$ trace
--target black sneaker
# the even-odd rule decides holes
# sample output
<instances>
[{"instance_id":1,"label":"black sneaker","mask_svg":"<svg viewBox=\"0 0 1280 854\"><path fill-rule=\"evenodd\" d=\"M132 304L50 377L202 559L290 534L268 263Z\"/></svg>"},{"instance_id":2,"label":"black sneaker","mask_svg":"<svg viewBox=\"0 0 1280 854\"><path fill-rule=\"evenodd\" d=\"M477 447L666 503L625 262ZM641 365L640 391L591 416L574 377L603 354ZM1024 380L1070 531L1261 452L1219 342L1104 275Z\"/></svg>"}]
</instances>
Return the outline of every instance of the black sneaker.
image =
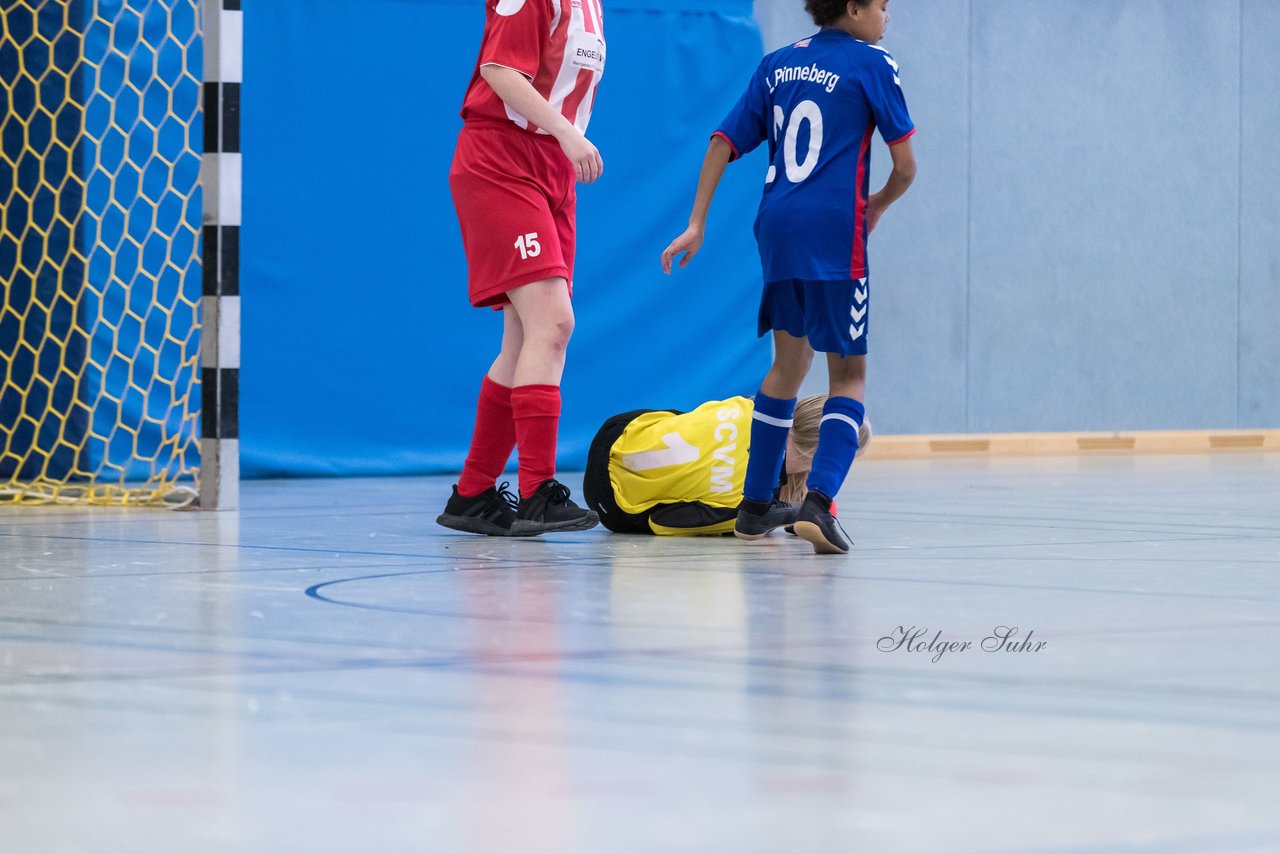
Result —
<instances>
[{"instance_id":1,"label":"black sneaker","mask_svg":"<svg viewBox=\"0 0 1280 854\"><path fill-rule=\"evenodd\" d=\"M832 499L815 490L809 490L801 507L795 525L796 534L812 544L816 554L847 554L851 546L837 519L831 512Z\"/></svg>"},{"instance_id":2,"label":"black sneaker","mask_svg":"<svg viewBox=\"0 0 1280 854\"><path fill-rule=\"evenodd\" d=\"M596 512L579 507L570 498L570 490L553 478L542 483L534 494L520 501L511 530L511 536L530 536L553 531L578 531L590 529L600 522Z\"/></svg>"},{"instance_id":3,"label":"black sneaker","mask_svg":"<svg viewBox=\"0 0 1280 854\"><path fill-rule=\"evenodd\" d=\"M776 498L769 504L748 499L744 499L739 506L734 529L735 537L746 540L757 540L763 538L777 528L793 524L797 518L797 511L793 506Z\"/></svg>"},{"instance_id":4,"label":"black sneaker","mask_svg":"<svg viewBox=\"0 0 1280 854\"><path fill-rule=\"evenodd\" d=\"M510 536L517 503L517 497L507 490L509 483L505 482L497 487L491 487L477 496L469 497L460 496L456 483L443 514L437 517L437 523L450 529L491 536Z\"/></svg>"}]
</instances>

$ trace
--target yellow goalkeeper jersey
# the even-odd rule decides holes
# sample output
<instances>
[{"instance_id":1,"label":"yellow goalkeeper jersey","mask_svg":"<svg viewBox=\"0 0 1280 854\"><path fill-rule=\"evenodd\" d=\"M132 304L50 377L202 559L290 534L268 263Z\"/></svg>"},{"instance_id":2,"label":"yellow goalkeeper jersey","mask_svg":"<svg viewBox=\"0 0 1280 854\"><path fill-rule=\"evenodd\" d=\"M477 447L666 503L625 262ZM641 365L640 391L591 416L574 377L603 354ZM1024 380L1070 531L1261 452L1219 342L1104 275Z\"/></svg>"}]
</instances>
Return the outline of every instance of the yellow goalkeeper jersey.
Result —
<instances>
[{"instance_id":1,"label":"yellow goalkeeper jersey","mask_svg":"<svg viewBox=\"0 0 1280 854\"><path fill-rule=\"evenodd\" d=\"M715 534L731 532L742 496L750 441L753 401L745 396L707 402L690 412L678 414L668 411L645 412L632 418L609 448L608 477L617 506L627 514L646 517L650 528L657 534Z\"/></svg>"}]
</instances>

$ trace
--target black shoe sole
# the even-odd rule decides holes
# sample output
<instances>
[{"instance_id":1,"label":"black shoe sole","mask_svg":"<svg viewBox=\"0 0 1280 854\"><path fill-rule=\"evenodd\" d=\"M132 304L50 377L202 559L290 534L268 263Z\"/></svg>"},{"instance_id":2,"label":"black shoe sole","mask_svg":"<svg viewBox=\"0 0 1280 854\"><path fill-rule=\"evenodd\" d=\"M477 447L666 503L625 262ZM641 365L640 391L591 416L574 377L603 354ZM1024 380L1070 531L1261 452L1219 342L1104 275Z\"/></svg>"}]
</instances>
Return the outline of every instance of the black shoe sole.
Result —
<instances>
[{"instance_id":1,"label":"black shoe sole","mask_svg":"<svg viewBox=\"0 0 1280 854\"><path fill-rule=\"evenodd\" d=\"M795 534L812 544L816 554L847 554L849 550L847 546L843 548L827 539L819 525L813 522L805 521L799 521L794 524Z\"/></svg>"},{"instance_id":2,"label":"black shoe sole","mask_svg":"<svg viewBox=\"0 0 1280 854\"><path fill-rule=\"evenodd\" d=\"M486 519L470 516L461 516L445 513L437 517L436 523L444 527L463 532L499 537L515 536L511 530Z\"/></svg>"},{"instance_id":3,"label":"black shoe sole","mask_svg":"<svg viewBox=\"0 0 1280 854\"><path fill-rule=\"evenodd\" d=\"M762 530L757 525L755 530L745 531L738 527L735 521L734 535L738 538L747 541L756 541L765 538L771 534L776 530L785 526L789 527L792 523L783 521L773 525L766 527ZM764 517L751 515L751 520L757 522ZM741 521L743 517L739 516L737 521Z\"/></svg>"},{"instance_id":4,"label":"black shoe sole","mask_svg":"<svg viewBox=\"0 0 1280 854\"><path fill-rule=\"evenodd\" d=\"M513 522L509 536L533 536L553 532L570 532L587 530L599 525L599 516L593 511L588 511L585 515L579 518L556 523L549 523L518 519Z\"/></svg>"},{"instance_id":5,"label":"black shoe sole","mask_svg":"<svg viewBox=\"0 0 1280 854\"><path fill-rule=\"evenodd\" d=\"M780 523L769 527L763 531L743 531L735 527L734 534L737 538L748 541L756 541L767 537L780 528L786 527L789 533L793 523Z\"/></svg>"}]
</instances>

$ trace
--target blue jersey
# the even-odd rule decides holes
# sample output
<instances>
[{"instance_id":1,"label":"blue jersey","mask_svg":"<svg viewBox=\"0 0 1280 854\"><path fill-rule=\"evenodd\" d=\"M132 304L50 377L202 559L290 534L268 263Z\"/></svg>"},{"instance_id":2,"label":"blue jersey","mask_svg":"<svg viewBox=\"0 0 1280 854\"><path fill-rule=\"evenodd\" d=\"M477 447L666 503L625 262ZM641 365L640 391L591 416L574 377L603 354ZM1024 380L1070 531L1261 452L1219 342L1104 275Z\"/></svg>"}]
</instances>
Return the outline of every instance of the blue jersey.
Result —
<instances>
[{"instance_id":1,"label":"blue jersey","mask_svg":"<svg viewBox=\"0 0 1280 854\"><path fill-rule=\"evenodd\" d=\"M869 190L870 144L875 128L890 146L907 139L914 131L900 83L898 66L886 49L858 40L839 29L824 29L815 35L764 57L746 92L715 133L732 145L735 160L768 140L770 165L755 227L766 283L795 279L824 281L858 279L867 277L865 209Z\"/></svg>"}]
</instances>

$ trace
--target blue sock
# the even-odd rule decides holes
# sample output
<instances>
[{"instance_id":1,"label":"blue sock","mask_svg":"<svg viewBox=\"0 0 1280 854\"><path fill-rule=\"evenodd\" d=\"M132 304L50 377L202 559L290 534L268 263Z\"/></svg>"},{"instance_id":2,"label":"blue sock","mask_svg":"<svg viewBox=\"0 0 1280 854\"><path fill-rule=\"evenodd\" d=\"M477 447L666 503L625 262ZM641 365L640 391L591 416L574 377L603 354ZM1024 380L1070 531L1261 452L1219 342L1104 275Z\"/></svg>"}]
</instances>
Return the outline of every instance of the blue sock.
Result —
<instances>
[{"instance_id":1,"label":"blue sock","mask_svg":"<svg viewBox=\"0 0 1280 854\"><path fill-rule=\"evenodd\" d=\"M744 487L744 499L767 503L771 501L777 488L785 453L787 437L791 428L796 399L784 400L774 399L758 391L755 397L754 410L751 431L751 442Z\"/></svg>"},{"instance_id":2,"label":"blue sock","mask_svg":"<svg viewBox=\"0 0 1280 854\"><path fill-rule=\"evenodd\" d=\"M858 432L864 420L865 408L862 402L846 397L830 397L825 404L819 431L819 439L811 471L807 480L808 489L820 492L833 499L841 487L850 469L858 448Z\"/></svg>"}]
</instances>

